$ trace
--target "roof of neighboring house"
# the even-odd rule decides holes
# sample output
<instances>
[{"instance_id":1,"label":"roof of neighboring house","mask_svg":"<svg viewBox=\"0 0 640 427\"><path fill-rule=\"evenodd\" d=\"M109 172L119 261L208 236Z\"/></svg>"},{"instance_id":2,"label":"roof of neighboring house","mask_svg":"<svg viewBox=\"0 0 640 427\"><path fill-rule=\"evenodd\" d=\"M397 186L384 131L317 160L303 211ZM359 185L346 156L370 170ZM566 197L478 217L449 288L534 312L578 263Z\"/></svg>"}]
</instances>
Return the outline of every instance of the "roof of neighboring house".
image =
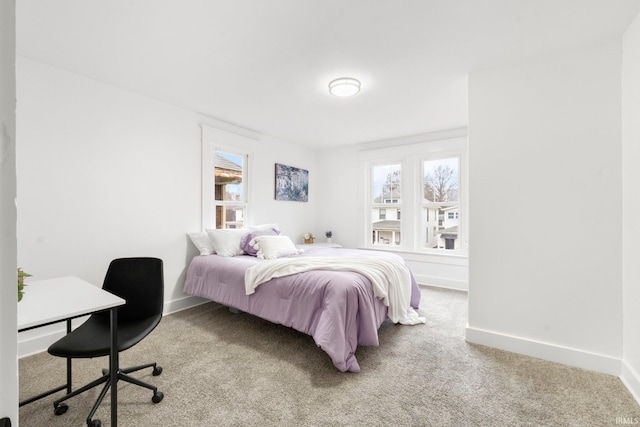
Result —
<instances>
[{"instance_id":1,"label":"roof of neighboring house","mask_svg":"<svg viewBox=\"0 0 640 427\"><path fill-rule=\"evenodd\" d=\"M438 234L440 234L442 238L452 238L454 239L458 237L458 227L457 225L445 229L438 232Z\"/></svg>"},{"instance_id":2,"label":"roof of neighboring house","mask_svg":"<svg viewBox=\"0 0 640 427\"><path fill-rule=\"evenodd\" d=\"M391 191L387 191L382 194L384 195L379 196L374 199L374 203L381 203L385 200L400 200L401 198L401 191L398 189L394 189Z\"/></svg>"},{"instance_id":3,"label":"roof of neighboring house","mask_svg":"<svg viewBox=\"0 0 640 427\"><path fill-rule=\"evenodd\" d=\"M236 171L242 171L242 166L239 165L217 154L215 154L214 159L214 165L217 169L218 168Z\"/></svg>"},{"instance_id":4,"label":"roof of neighboring house","mask_svg":"<svg viewBox=\"0 0 640 427\"><path fill-rule=\"evenodd\" d=\"M400 231L400 227L401 221L399 220L383 220L375 222L372 224L374 232L375 231Z\"/></svg>"},{"instance_id":5,"label":"roof of neighboring house","mask_svg":"<svg viewBox=\"0 0 640 427\"><path fill-rule=\"evenodd\" d=\"M242 166L239 165L223 157L216 154L214 158L214 173L216 185L237 184L242 182Z\"/></svg>"}]
</instances>

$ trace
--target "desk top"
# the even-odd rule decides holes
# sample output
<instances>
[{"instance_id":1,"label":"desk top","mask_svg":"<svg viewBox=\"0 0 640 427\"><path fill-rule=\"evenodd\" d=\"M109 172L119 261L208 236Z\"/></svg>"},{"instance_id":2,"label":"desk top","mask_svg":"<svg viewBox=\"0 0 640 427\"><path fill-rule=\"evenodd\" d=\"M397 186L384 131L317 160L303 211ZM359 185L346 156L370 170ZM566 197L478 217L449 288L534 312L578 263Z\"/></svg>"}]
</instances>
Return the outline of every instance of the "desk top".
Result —
<instances>
[{"instance_id":1,"label":"desk top","mask_svg":"<svg viewBox=\"0 0 640 427\"><path fill-rule=\"evenodd\" d=\"M18 331L30 328L81 316L125 304L125 300L77 277L70 276L46 280L30 281L26 283L24 298L18 304Z\"/></svg>"}]
</instances>

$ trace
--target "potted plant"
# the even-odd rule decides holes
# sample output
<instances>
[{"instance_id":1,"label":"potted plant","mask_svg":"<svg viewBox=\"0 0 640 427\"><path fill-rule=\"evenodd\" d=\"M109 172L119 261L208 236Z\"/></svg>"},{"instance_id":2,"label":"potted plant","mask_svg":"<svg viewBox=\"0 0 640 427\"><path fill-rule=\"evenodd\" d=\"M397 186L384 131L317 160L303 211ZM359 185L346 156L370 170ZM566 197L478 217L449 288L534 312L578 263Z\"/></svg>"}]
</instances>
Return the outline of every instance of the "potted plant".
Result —
<instances>
[{"instance_id":1,"label":"potted plant","mask_svg":"<svg viewBox=\"0 0 640 427\"><path fill-rule=\"evenodd\" d=\"M21 270L23 269L18 268L17 275L17 283L18 297L18 301L19 303L22 299L24 294L24 287L26 286L24 283L24 279L27 277L31 277L31 275L23 271Z\"/></svg>"},{"instance_id":2,"label":"potted plant","mask_svg":"<svg viewBox=\"0 0 640 427\"><path fill-rule=\"evenodd\" d=\"M304 235L304 243L307 244L313 244L315 239L315 237L313 233L309 232Z\"/></svg>"},{"instance_id":3,"label":"potted plant","mask_svg":"<svg viewBox=\"0 0 640 427\"><path fill-rule=\"evenodd\" d=\"M332 241L332 230L331 232L330 230L325 232L325 235L327 243L331 243Z\"/></svg>"}]
</instances>

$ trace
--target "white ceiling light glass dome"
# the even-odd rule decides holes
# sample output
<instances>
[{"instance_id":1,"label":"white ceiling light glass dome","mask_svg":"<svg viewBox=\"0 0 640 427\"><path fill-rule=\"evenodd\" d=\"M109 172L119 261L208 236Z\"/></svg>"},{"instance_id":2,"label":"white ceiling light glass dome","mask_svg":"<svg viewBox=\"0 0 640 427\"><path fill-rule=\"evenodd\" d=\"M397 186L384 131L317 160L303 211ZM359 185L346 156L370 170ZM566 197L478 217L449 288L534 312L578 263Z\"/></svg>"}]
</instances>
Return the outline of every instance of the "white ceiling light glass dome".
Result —
<instances>
[{"instance_id":1,"label":"white ceiling light glass dome","mask_svg":"<svg viewBox=\"0 0 640 427\"><path fill-rule=\"evenodd\" d=\"M342 97L346 97L355 95L360 92L361 85L360 81L354 78L348 77L343 77L332 80L329 84L329 91L332 95Z\"/></svg>"}]
</instances>

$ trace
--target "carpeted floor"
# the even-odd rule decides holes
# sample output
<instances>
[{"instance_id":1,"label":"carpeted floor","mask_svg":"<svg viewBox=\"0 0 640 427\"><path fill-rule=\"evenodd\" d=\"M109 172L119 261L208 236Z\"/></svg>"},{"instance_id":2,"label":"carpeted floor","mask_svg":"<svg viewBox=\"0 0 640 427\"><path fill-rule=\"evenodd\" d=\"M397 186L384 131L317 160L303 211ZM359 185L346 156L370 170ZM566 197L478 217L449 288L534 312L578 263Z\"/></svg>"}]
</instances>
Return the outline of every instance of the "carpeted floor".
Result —
<instances>
[{"instance_id":1,"label":"carpeted floor","mask_svg":"<svg viewBox=\"0 0 640 427\"><path fill-rule=\"evenodd\" d=\"M427 325L403 326L384 323L380 330L380 347L360 347L356 354L362 370L360 374L342 373L334 368L328 356L316 346L311 337L245 314L232 314L226 309L211 303L166 316L156 330L140 344L121 355L121 366L127 366L156 361L165 369L161 376L153 377L150 370L138 376L157 385L166 397L158 404L152 404L150 391L123 383L119 385L119 425L124 427L153 426L545 426L615 426L618 417L640 417L640 407L618 378L467 343L463 340L467 306L465 293L423 286L422 312L427 316ZM53 396L20 408L20 426L84 426L86 416L99 390L94 390L69 400L69 411L60 417L53 414ZM43 353L20 360L20 397L24 398L64 383L64 360ZM74 384L81 385L96 378L107 364L106 359L75 361ZM108 396L96 415L105 427L110 423Z\"/></svg>"}]
</instances>

